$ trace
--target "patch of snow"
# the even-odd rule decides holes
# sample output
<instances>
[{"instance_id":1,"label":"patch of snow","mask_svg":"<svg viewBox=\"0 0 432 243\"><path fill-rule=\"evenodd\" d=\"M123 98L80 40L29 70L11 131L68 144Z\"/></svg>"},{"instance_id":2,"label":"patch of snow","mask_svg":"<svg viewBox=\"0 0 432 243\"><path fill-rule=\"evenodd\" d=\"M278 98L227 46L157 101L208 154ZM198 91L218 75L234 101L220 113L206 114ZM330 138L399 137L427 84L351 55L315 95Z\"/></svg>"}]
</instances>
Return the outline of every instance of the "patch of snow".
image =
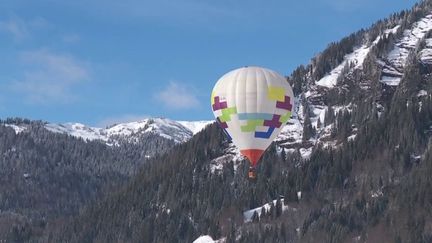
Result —
<instances>
[{"instance_id":1,"label":"patch of snow","mask_svg":"<svg viewBox=\"0 0 432 243\"><path fill-rule=\"evenodd\" d=\"M384 83L390 86L397 86L399 84L402 74L396 74L401 76L382 76L380 82Z\"/></svg>"},{"instance_id":2,"label":"patch of snow","mask_svg":"<svg viewBox=\"0 0 432 243\"><path fill-rule=\"evenodd\" d=\"M322 143L324 148L331 148L329 147L333 148L336 148L337 146L337 140L332 140L328 141L320 142Z\"/></svg>"},{"instance_id":3,"label":"patch of snow","mask_svg":"<svg viewBox=\"0 0 432 243\"><path fill-rule=\"evenodd\" d=\"M281 130L280 134L276 137L275 141L281 143L284 147L288 147L296 145L302 143L303 126L302 124L303 116L302 112L303 108L301 104L301 101L299 97L296 97L294 102L295 106L293 110L292 117L288 120L286 124Z\"/></svg>"},{"instance_id":4,"label":"patch of snow","mask_svg":"<svg viewBox=\"0 0 432 243\"><path fill-rule=\"evenodd\" d=\"M282 144L284 145L295 144L301 142L302 138L303 128L303 126L298 119L292 119L288 121L288 122L282 129L280 134L279 135L275 140L276 141L287 141Z\"/></svg>"},{"instance_id":5,"label":"patch of snow","mask_svg":"<svg viewBox=\"0 0 432 243\"><path fill-rule=\"evenodd\" d=\"M289 149L285 149L285 150L287 154L291 154L297 151L295 150L297 149L291 148Z\"/></svg>"},{"instance_id":6,"label":"patch of snow","mask_svg":"<svg viewBox=\"0 0 432 243\"><path fill-rule=\"evenodd\" d=\"M177 122L181 124L190 130L194 135L201 131L208 125L214 123L214 121L179 121Z\"/></svg>"},{"instance_id":7,"label":"patch of snow","mask_svg":"<svg viewBox=\"0 0 432 243\"><path fill-rule=\"evenodd\" d=\"M337 79L339 76L344 66L341 65L331 71L331 73L325 76L315 83L318 85L330 88L333 88L337 83Z\"/></svg>"},{"instance_id":8,"label":"patch of snow","mask_svg":"<svg viewBox=\"0 0 432 243\"><path fill-rule=\"evenodd\" d=\"M319 119L322 125L324 125L325 117L325 113L327 112L328 108L327 106L326 108L322 110L322 111L319 115Z\"/></svg>"},{"instance_id":9,"label":"patch of snow","mask_svg":"<svg viewBox=\"0 0 432 243\"><path fill-rule=\"evenodd\" d=\"M412 154L411 156L410 156L413 160L418 161L421 159L421 155Z\"/></svg>"},{"instance_id":10,"label":"patch of snow","mask_svg":"<svg viewBox=\"0 0 432 243\"><path fill-rule=\"evenodd\" d=\"M244 160L243 155L241 155L240 150L235 146L231 143L228 148L225 149L223 155L214 159L210 162L210 172L213 173L218 173L222 171L224 165L232 161L233 163L234 171L237 171L237 169L240 164L240 162Z\"/></svg>"},{"instance_id":11,"label":"patch of snow","mask_svg":"<svg viewBox=\"0 0 432 243\"><path fill-rule=\"evenodd\" d=\"M210 172L214 174L215 173L221 171L222 171L223 167L225 163L232 160L232 155L224 155L215 159L210 162Z\"/></svg>"},{"instance_id":12,"label":"patch of snow","mask_svg":"<svg viewBox=\"0 0 432 243\"><path fill-rule=\"evenodd\" d=\"M348 136L347 140L350 141L354 141L357 135L358 134L354 134L349 136Z\"/></svg>"},{"instance_id":13,"label":"patch of snow","mask_svg":"<svg viewBox=\"0 0 432 243\"><path fill-rule=\"evenodd\" d=\"M379 103L375 103L376 105L378 118L382 117L381 116L384 111L384 107L380 104Z\"/></svg>"},{"instance_id":14,"label":"patch of snow","mask_svg":"<svg viewBox=\"0 0 432 243\"><path fill-rule=\"evenodd\" d=\"M432 64L432 38L429 38L425 40L425 45L424 49L419 52L420 60L423 64Z\"/></svg>"},{"instance_id":15,"label":"patch of snow","mask_svg":"<svg viewBox=\"0 0 432 243\"><path fill-rule=\"evenodd\" d=\"M321 105L312 105L311 108L311 112L312 114L310 118L311 120L312 126L316 128L316 130L318 125L318 121L319 119L322 127L324 123L325 110L326 112L327 107L325 107ZM322 116L322 120L321 118Z\"/></svg>"},{"instance_id":16,"label":"patch of snow","mask_svg":"<svg viewBox=\"0 0 432 243\"><path fill-rule=\"evenodd\" d=\"M333 106L334 112L335 110L335 116L338 112L342 111L345 111L352 112L352 103L350 103L347 105Z\"/></svg>"},{"instance_id":17,"label":"patch of snow","mask_svg":"<svg viewBox=\"0 0 432 243\"><path fill-rule=\"evenodd\" d=\"M425 96L427 95L427 91L423 90L420 90L417 95L418 97Z\"/></svg>"},{"instance_id":18,"label":"patch of snow","mask_svg":"<svg viewBox=\"0 0 432 243\"><path fill-rule=\"evenodd\" d=\"M276 204L277 200L273 200L272 202L268 203L256 208L249 210L245 211L243 214L244 218L244 222L248 222L252 221L252 218L255 212L257 213L258 217L261 217L261 213L263 208L268 212L270 210L272 203L274 207ZM284 199L280 199L282 207L282 212L283 212L289 209L289 206L285 205L284 204Z\"/></svg>"},{"instance_id":19,"label":"patch of snow","mask_svg":"<svg viewBox=\"0 0 432 243\"><path fill-rule=\"evenodd\" d=\"M401 25L396 25L396 26L390 29L385 30L385 34L387 34L387 35L391 33L394 33L392 34L396 33L400 26Z\"/></svg>"},{"instance_id":20,"label":"patch of snow","mask_svg":"<svg viewBox=\"0 0 432 243\"><path fill-rule=\"evenodd\" d=\"M13 124L5 124L5 126L9 127L13 129L14 129L15 133L18 134L26 130L27 128L24 126L20 126Z\"/></svg>"},{"instance_id":21,"label":"patch of snow","mask_svg":"<svg viewBox=\"0 0 432 243\"><path fill-rule=\"evenodd\" d=\"M432 47L431 49L427 48L429 49L424 49L421 51L420 52L420 59L422 63L427 64L432 64Z\"/></svg>"},{"instance_id":22,"label":"patch of snow","mask_svg":"<svg viewBox=\"0 0 432 243\"><path fill-rule=\"evenodd\" d=\"M298 150L303 159L309 159L314 147L317 143L321 143L325 147L335 147L338 142L330 137L333 129L333 124L324 127L325 114L328 109L328 106L324 105L320 102L319 93L310 90L303 95L296 97L296 100L293 114L291 118L282 129L280 134L275 140L279 146L284 147L288 153L293 153ZM312 137L307 141L303 141L303 125L305 114L303 114L303 110L302 99L306 99L309 104L310 112L310 118L312 126L316 129L316 135ZM352 113L352 102L347 105L338 105L332 106L335 115L344 110ZM320 123L320 127L318 127L318 120ZM319 101L317 103L313 100Z\"/></svg>"},{"instance_id":23,"label":"patch of snow","mask_svg":"<svg viewBox=\"0 0 432 243\"><path fill-rule=\"evenodd\" d=\"M371 193L371 197L374 198L380 197L383 196L383 193L381 189L376 190L378 191L372 191Z\"/></svg>"},{"instance_id":24,"label":"patch of snow","mask_svg":"<svg viewBox=\"0 0 432 243\"><path fill-rule=\"evenodd\" d=\"M307 98L314 95L314 92L312 90L308 90L308 91L304 93L305 97Z\"/></svg>"},{"instance_id":25,"label":"patch of snow","mask_svg":"<svg viewBox=\"0 0 432 243\"><path fill-rule=\"evenodd\" d=\"M300 153L302 157L307 159L311 157L309 156L311 156L313 147L309 147L311 148L300 148Z\"/></svg>"},{"instance_id":26,"label":"patch of snow","mask_svg":"<svg viewBox=\"0 0 432 243\"><path fill-rule=\"evenodd\" d=\"M285 150L285 148L278 146L276 146L276 153L280 156L281 156L283 152L287 152Z\"/></svg>"},{"instance_id":27,"label":"patch of snow","mask_svg":"<svg viewBox=\"0 0 432 243\"><path fill-rule=\"evenodd\" d=\"M203 235L201 236L194 241L192 242L195 243L214 243L214 241L211 236L207 235Z\"/></svg>"},{"instance_id":28,"label":"patch of snow","mask_svg":"<svg viewBox=\"0 0 432 243\"><path fill-rule=\"evenodd\" d=\"M400 82L407 59L410 52L414 50L417 46L419 42L425 35L428 31L432 29L432 14L430 14L416 22L410 30L405 30L401 39L396 42L394 49L390 51L387 57L382 71L381 82L391 86L397 86ZM429 61L430 55L429 51L427 51L424 61Z\"/></svg>"},{"instance_id":29,"label":"patch of snow","mask_svg":"<svg viewBox=\"0 0 432 243\"><path fill-rule=\"evenodd\" d=\"M196 240L192 242L195 243L221 243L225 242L225 239L227 238L223 238L218 240L213 240L211 236L207 235L202 235L196 239Z\"/></svg>"},{"instance_id":30,"label":"patch of snow","mask_svg":"<svg viewBox=\"0 0 432 243\"><path fill-rule=\"evenodd\" d=\"M343 61L327 75L322 78L318 81L316 83L317 85L322 86L329 88L332 88L336 86L338 78L342 73L345 67L347 66L354 65L354 69L361 69L365 58L369 52L370 48L366 45L362 45L361 47L356 48L353 52L346 55L345 56Z\"/></svg>"},{"instance_id":31,"label":"patch of snow","mask_svg":"<svg viewBox=\"0 0 432 243\"><path fill-rule=\"evenodd\" d=\"M49 123L45 125L46 129L52 132L58 133L62 133L77 137L83 138L85 140L94 140L99 139L107 142L108 138L104 132L104 129L87 126L83 124L79 123L71 123L57 124Z\"/></svg>"},{"instance_id":32,"label":"patch of snow","mask_svg":"<svg viewBox=\"0 0 432 243\"><path fill-rule=\"evenodd\" d=\"M374 45L378 44L378 43L383 37L387 37L391 34L395 34L400 27L400 25L396 25L395 27L388 29L387 28L384 32L384 35L380 36L377 37L373 42ZM379 59L378 61L380 61Z\"/></svg>"}]
</instances>

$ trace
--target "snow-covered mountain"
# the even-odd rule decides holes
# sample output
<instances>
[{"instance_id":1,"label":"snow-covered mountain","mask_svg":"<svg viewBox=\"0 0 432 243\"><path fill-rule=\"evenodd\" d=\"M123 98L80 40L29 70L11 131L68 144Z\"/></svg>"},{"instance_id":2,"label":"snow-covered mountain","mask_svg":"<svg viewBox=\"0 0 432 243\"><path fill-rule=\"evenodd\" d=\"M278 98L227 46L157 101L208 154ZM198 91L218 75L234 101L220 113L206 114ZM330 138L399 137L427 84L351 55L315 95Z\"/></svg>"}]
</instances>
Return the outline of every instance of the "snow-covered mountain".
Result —
<instances>
[{"instance_id":1,"label":"snow-covered mountain","mask_svg":"<svg viewBox=\"0 0 432 243\"><path fill-rule=\"evenodd\" d=\"M120 140L135 143L139 142L140 135L149 134L156 135L173 141L176 143L182 143L187 141L195 134L202 130L207 125L214 121L181 121L179 122L164 118L149 118L138 121L117 124L104 128L93 127L78 123L66 123L62 124L48 123L44 127L52 132L68 134L75 137L79 137L85 140L101 140L110 145L114 145L118 144Z\"/></svg>"},{"instance_id":2,"label":"snow-covered mountain","mask_svg":"<svg viewBox=\"0 0 432 243\"><path fill-rule=\"evenodd\" d=\"M412 23L407 29L401 29L401 21L389 26L373 39L370 33L364 34L360 43L352 48L352 52L347 53L339 64L320 79L314 80L310 74L306 74L309 84L305 90L296 97L296 106L292 118L283 129L280 136L276 140L284 147L290 149L294 148L298 149L303 157L307 157L310 153L312 148L319 143L325 146L337 146L338 142L336 138L331 138L331 134L336 128L337 124L335 120L325 125L326 116L336 117L338 113L345 111L351 113L354 107L352 100L356 98L354 91L358 91L371 96L376 95L375 104L378 114L382 111L382 93L386 92L387 87L399 85L410 55L415 56L425 65L432 65L432 38L427 38L432 32L432 13ZM378 90L381 94L374 94L368 91L372 85L372 81L365 77L365 70L370 71L370 67L365 68L364 63L367 58L375 55L374 51L388 42L390 38L394 38L389 51L376 59L370 58L379 69L381 74L379 80L382 84ZM306 139L302 137L305 127L306 112L314 131L314 135ZM355 139L357 129L353 126L346 138L350 140ZM419 95L427 95L426 91L422 90ZM333 101L328 102L330 94ZM425 47L420 47L423 41Z\"/></svg>"}]
</instances>

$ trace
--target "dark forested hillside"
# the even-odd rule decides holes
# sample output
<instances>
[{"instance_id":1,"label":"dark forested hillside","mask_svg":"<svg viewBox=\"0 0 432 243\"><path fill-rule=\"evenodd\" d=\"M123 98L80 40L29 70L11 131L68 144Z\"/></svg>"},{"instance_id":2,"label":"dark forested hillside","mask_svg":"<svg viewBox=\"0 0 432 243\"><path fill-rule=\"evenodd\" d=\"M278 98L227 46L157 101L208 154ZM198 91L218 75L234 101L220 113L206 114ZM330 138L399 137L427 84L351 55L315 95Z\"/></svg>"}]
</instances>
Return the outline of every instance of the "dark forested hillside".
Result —
<instances>
[{"instance_id":1,"label":"dark forested hillside","mask_svg":"<svg viewBox=\"0 0 432 243\"><path fill-rule=\"evenodd\" d=\"M238 168L236 173L231 162L226 164L221 174L212 174L208 168L209 160L220 156L226 143L219 129L215 126L210 127L187 143L146 165L137 177L123 189L97 204L92 205L70 223L59 226L50 235L53 242L69 240L76 242L190 242L201 234L208 234L215 238L226 237L226 242L344 242L357 237L369 242L429 242L432 236L427 224L431 217L430 178L427 174L431 169L431 150L428 141L432 119L432 98L410 101L412 106L403 105L399 111L387 113L380 118L375 113L360 129L355 142L347 142L335 149L317 147L309 160L303 161L295 156L282 157L276 153L274 146L267 152L260 167L260 176L257 184L251 184L244 179L245 168ZM251 223L244 223L242 212L265 203L284 195L284 203L292 209L278 213L277 206ZM296 191L302 191L302 199L298 199ZM421 112L417 104L420 100L423 104ZM300 168L297 163L304 163ZM417 153L423 154L419 159Z\"/></svg>"},{"instance_id":2,"label":"dark forested hillside","mask_svg":"<svg viewBox=\"0 0 432 243\"><path fill-rule=\"evenodd\" d=\"M62 135L50 134L33 122L32 133L15 133L11 128L0 126L1 177L0 192L0 237L5 224L14 225L9 233L4 233L9 241L70 242L192 242L202 234L226 242L432 242L432 79L432 1L423 1L408 11L403 11L330 45L307 65L298 68L286 79L292 84L297 102L293 116L280 136L265 153L258 167L258 181L252 184L245 179L248 163L241 158L216 124L209 126L186 143L175 146L166 153L155 156L146 163L139 164L140 169L128 182L123 183L141 157L132 149L111 148L96 142L87 142ZM65 196L50 210L45 210L43 204L60 194ZM244 213L275 200L274 204L259 209L249 218ZM102 197L97 197L102 188L114 188ZM29 219L39 219L39 226ZM67 204L61 200L77 203ZM92 199L92 203L81 203Z\"/></svg>"},{"instance_id":3,"label":"dark forested hillside","mask_svg":"<svg viewBox=\"0 0 432 243\"><path fill-rule=\"evenodd\" d=\"M43 122L18 119L9 119L0 123L0 239L7 239L11 241L21 241L29 239L40 234L50 222L56 222L66 217L78 213L80 207L100 196L114 187L118 186L127 180L144 161L144 155L135 151L142 151L143 143L109 147L98 141L86 141L66 135L50 132L45 129ZM21 126L24 130L18 133L10 126Z\"/></svg>"}]
</instances>

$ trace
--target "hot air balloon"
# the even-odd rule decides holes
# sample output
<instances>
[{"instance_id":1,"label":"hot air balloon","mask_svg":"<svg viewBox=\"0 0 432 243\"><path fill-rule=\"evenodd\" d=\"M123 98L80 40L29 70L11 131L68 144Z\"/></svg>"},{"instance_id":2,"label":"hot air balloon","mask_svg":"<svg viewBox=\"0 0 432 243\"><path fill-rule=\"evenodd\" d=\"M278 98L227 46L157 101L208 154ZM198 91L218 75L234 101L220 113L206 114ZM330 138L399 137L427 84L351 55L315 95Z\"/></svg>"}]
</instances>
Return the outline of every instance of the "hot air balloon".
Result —
<instances>
[{"instance_id":1,"label":"hot air balloon","mask_svg":"<svg viewBox=\"0 0 432 243\"><path fill-rule=\"evenodd\" d=\"M274 139L280 132L282 128L290 118L292 110L294 106L294 99L293 92L291 87L285 78L274 71L260 67L243 67L229 72L222 76L216 83L211 95L211 104L214 115L220 126L232 141L239 149L242 155L248 158L250 165L248 175L249 179L256 180L256 166L264 152Z\"/></svg>"}]
</instances>

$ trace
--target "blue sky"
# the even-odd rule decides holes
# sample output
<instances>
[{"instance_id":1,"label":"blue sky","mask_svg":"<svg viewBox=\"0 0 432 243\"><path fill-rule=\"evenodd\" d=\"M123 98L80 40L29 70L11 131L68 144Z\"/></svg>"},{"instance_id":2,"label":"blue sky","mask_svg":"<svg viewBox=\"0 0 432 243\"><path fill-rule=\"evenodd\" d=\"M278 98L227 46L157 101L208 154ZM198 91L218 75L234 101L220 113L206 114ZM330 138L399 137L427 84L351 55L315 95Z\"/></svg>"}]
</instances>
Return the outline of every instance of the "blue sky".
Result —
<instances>
[{"instance_id":1,"label":"blue sky","mask_svg":"<svg viewBox=\"0 0 432 243\"><path fill-rule=\"evenodd\" d=\"M311 57L324 49L328 44L362 28L366 28L376 21L400 10L409 8L417 1L411 0L308 0L297 1L275 0L217 0L159 0L85 1L81 0L69 1L41 0L34 1L12 0L1 0L0 8L0 118L21 117L57 122L74 121L96 126L101 126L153 116L182 120L206 120L213 119L209 103L210 92L218 78L228 71L246 65L257 65L267 67L286 75L299 65L308 63Z\"/></svg>"}]
</instances>

